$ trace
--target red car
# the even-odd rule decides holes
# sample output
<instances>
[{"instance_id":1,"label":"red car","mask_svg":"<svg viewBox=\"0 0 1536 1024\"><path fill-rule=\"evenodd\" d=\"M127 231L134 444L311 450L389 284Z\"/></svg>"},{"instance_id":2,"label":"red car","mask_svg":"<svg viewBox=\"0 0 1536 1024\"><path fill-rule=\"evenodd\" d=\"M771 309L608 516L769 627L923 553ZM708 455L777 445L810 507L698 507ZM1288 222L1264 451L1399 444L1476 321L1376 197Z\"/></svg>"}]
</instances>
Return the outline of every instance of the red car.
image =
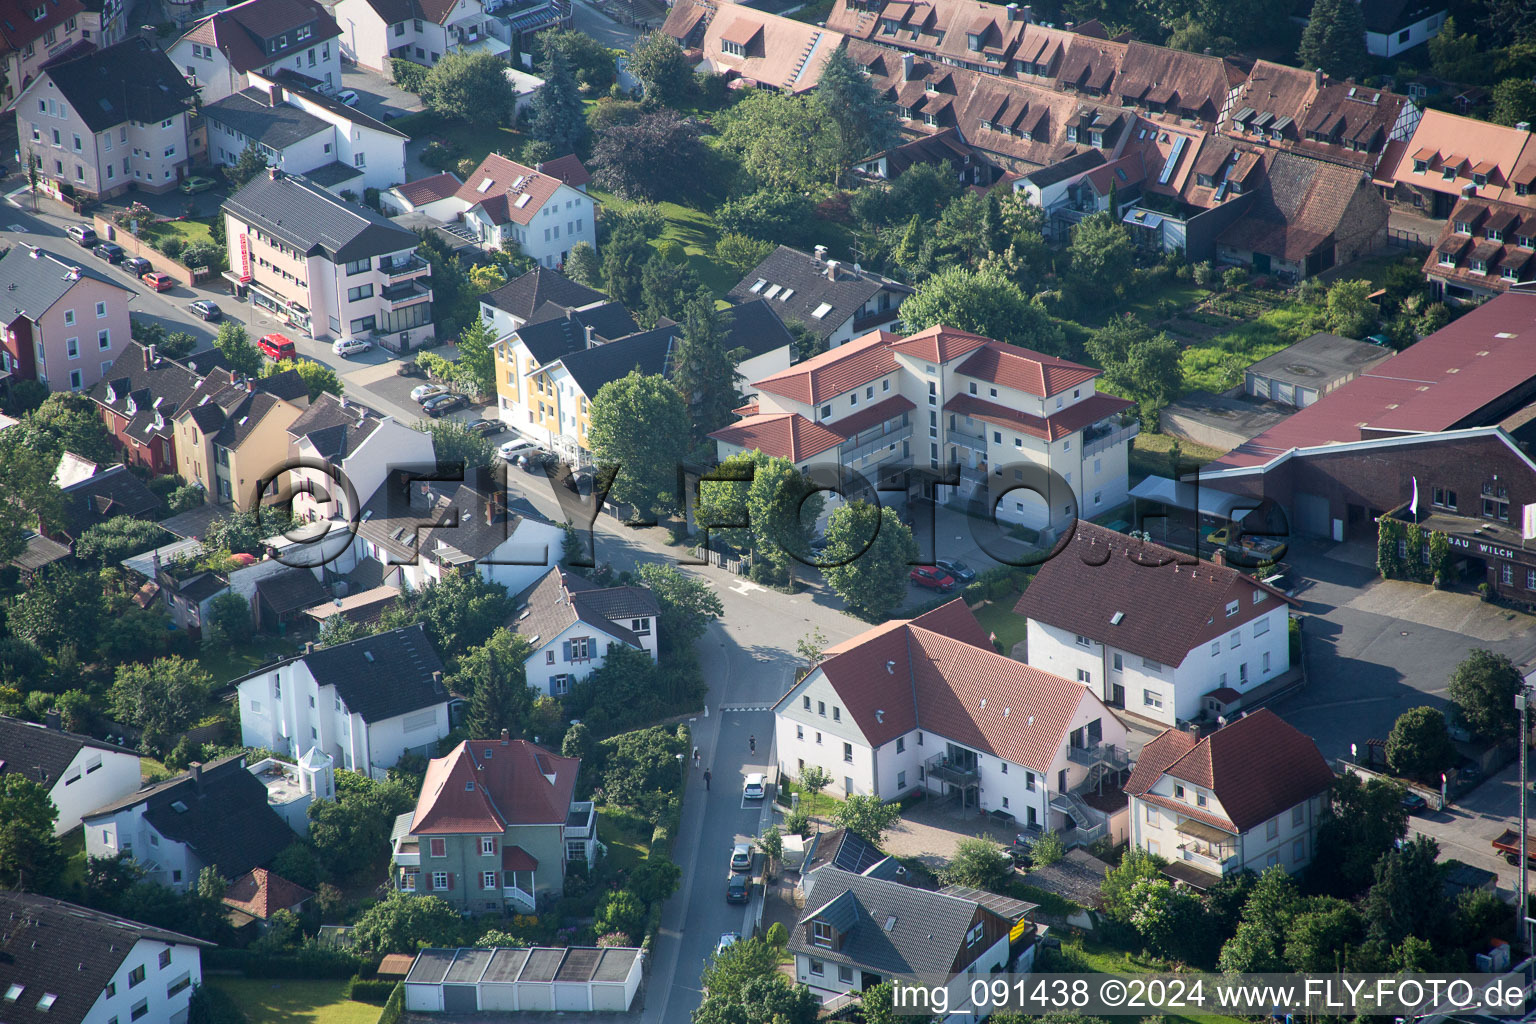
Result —
<instances>
[{"instance_id":1,"label":"red car","mask_svg":"<svg viewBox=\"0 0 1536 1024\"><path fill-rule=\"evenodd\" d=\"M918 566L911 571L909 578L912 583L920 587L948 593L955 585L955 579L943 570L933 566Z\"/></svg>"},{"instance_id":2,"label":"red car","mask_svg":"<svg viewBox=\"0 0 1536 1024\"><path fill-rule=\"evenodd\" d=\"M171 290L175 285L174 279L168 275L157 271L152 271L141 275L141 280L152 287L157 292L165 292Z\"/></svg>"}]
</instances>

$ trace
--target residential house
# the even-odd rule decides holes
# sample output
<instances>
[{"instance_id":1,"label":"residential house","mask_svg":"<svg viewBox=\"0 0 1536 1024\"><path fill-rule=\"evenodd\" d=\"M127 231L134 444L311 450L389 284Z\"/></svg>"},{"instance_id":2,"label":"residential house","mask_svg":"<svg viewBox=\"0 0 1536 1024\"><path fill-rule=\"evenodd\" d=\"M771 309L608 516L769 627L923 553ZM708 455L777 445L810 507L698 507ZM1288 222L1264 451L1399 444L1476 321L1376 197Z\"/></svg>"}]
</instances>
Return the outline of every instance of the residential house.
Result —
<instances>
[{"instance_id":1,"label":"residential house","mask_svg":"<svg viewBox=\"0 0 1536 1024\"><path fill-rule=\"evenodd\" d=\"M1281 592L1228 566L1202 560L1080 520L1069 543L1042 565L1014 611L1027 617L1028 664L1076 680L1111 705L1166 724L1215 717L1241 705L1243 697L1289 672L1289 599Z\"/></svg>"},{"instance_id":2,"label":"residential house","mask_svg":"<svg viewBox=\"0 0 1536 1024\"><path fill-rule=\"evenodd\" d=\"M329 647L306 646L306 651L236 680L243 746L264 748L297 756L313 748L330 755L336 766L381 779L406 753L431 754L449 730L449 695L442 682L442 661L419 623Z\"/></svg>"},{"instance_id":3,"label":"residential house","mask_svg":"<svg viewBox=\"0 0 1536 1024\"><path fill-rule=\"evenodd\" d=\"M217 353L202 353L183 362L171 359L157 352L154 345L144 345L131 339L123 344L110 369L86 392L97 405L102 419L125 463L146 469L155 476L176 472L177 462L174 443L174 417L184 401L195 391L204 374L216 366Z\"/></svg>"},{"instance_id":4,"label":"residential house","mask_svg":"<svg viewBox=\"0 0 1536 1024\"><path fill-rule=\"evenodd\" d=\"M805 904L790 932L787 950L794 956L794 981L807 986L828 1011L844 1006L848 998L881 983L901 981L946 989L948 1012L955 1020L969 1020L978 1011L973 985L1010 968L1014 974L1028 974L1034 964L1034 904L958 886L934 891L826 865L805 878Z\"/></svg>"},{"instance_id":5,"label":"residential house","mask_svg":"<svg viewBox=\"0 0 1536 1024\"><path fill-rule=\"evenodd\" d=\"M682 0L671 7L661 30L686 49L700 52L699 68L751 87L768 88L794 95L814 90L828 57L844 44L844 35L827 27L791 19L727 0Z\"/></svg>"},{"instance_id":6,"label":"residential house","mask_svg":"<svg viewBox=\"0 0 1536 1024\"><path fill-rule=\"evenodd\" d=\"M145 872L145 878L183 892L195 887L201 869L213 866L224 879L236 878L255 867L264 865L295 840L295 834L270 805L266 786L246 768L244 754L237 754L202 765L194 763L188 771L98 807L83 816L87 856L112 858L125 853Z\"/></svg>"},{"instance_id":7,"label":"residential house","mask_svg":"<svg viewBox=\"0 0 1536 1024\"><path fill-rule=\"evenodd\" d=\"M54 540L73 544L91 527L123 515L153 520L164 507L164 501L148 488L128 466L119 464L100 470L92 463L85 463L91 472L82 478L61 486L61 521L43 532Z\"/></svg>"},{"instance_id":8,"label":"residential house","mask_svg":"<svg viewBox=\"0 0 1536 1024\"><path fill-rule=\"evenodd\" d=\"M127 33L129 17L132 12L132 4L122 0L82 0L84 10L81 15L81 41L92 43L99 47L108 47L123 41Z\"/></svg>"},{"instance_id":9,"label":"residential house","mask_svg":"<svg viewBox=\"0 0 1536 1024\"><path fill-rule=\"evenodd\" d=\"M1457 202L1431 252L1426 258L1423 271L1436 297L1450 303L1476 303L1506 291L1512 286L1536 280L1536 210L1515 203L1470 198Z\"/></svg>"},{"instance_id":10,"label":"residential house","mask_svg":"<svg viewBox=\"0 0 1536 1024\"><path fill-rule=\"evenodd\" d=\"M609 302L604 293L573 281L557 271L546 268L540 265L512 280L500 288L481 297L480 314L494 329L498 337L515 330L531 320L547 303L569 310Z\"/></svg>"},{"instance_id":11,"label":"residential house","mask_svg":"<svg viewBox=\"0 0 1536 1024\"><path fill-rule=\"evenodd\" d=\"M405 178L405 134L324 94L300 85L298 75L284 70L271 79L255 73L248 75L252 85L201 108L207 126L209 161L215 165L233 167L252 144L261 150L269 165L291 174L301 174L339 196L344 191L361 198L366 189L387 189Z\"/></svg>"},{"instance_id":12,"label":"residential house","mask_svg":"<svg viewBox=\"0 0 1536 1024\"><path fill-rule=\"evenodd\" d=\"M460 213L460 206L455 197L463 182L458 176L450 172L442 172L431 176L393 186L379 196L382 212L394 219L415 214L424 222L441 224L453 221Z\"/></svg>"},{"instance_id":13,"label":"residential house","mask_svg":"<svg viewBox=\"0 0 1536 1024\"><path fill-rule=\"evenodd\" d=\"M1396 203L1412 207L1435 219L1446 219L1461 199L1493 200L1536 210L1536 151L1528 125L1509 127L1428 108L1420 120L1411 139L1402 150L1395 172L1382 174L1394 183L1391 199Z\"/></svg>"},{"instance_id":14,"label":"residential house","mask_svg":"<svg viewBox=\"0 0 1536 1024\"><path fill-rule=\"evenodd\" d=\"M487 30L485 10L481 0L341 0L331 8L342 31L342 54L349 60L381 74L392 75L391 59L399 58L430 67L446 53L472 52L480 48L504 56L511 48Z\"/></svg>"},{"instance_id":15,"label":"residential house","mask_svg":"<svg viewBox=\"0 0 1536 1024\"><path fill-rule=\"evenodd\" d=\"M769 301L780 321L799 323L831 349L876 328L897 320L899 305L912 291L910 286L862 269L859 265L826 259L826 248L818 245L814 256L780 245L742 279L726 296L731 303L744 303L758 297Z\"/></svg>"},{"instance_id":16,"label":"residential house","mask_svg":"<svg viewBox=\"0 0 1536 1024\"><path fill-rule=\"evenodd\" d=\"M425 477L418 471L393 471L364 507L351 549L331 565L336 572L354 572L389 585L420 589L440 579L444 573L472 568L485 580L505 585L511 594L525 590L559 560L564 537L563 528L547 520L525 501L507 499L503 465L468 469L462 482Z\"/></svg>"},{"instance_id":17,"label":"residential house","mask_svg":"<svg viewBox=\"0 0 1536 1024\"><path fill-rule=\"evenodd\" d=\"M1392 349L1331 334L1319 332L1249 366L1244 375L1244 395L1303 409L1394 355Z\"/></svg>"},{"instance_id":18,"label":"residential house","mask_svg":"<svg viewBox=\"0 0 1536 1024\"><path fill-rule=\"evenodd\" d=\"M77 827L86 813L103 804L137 791L141 783L139 754L120 746L62 730L57 712L50 712L42 725L0 715L0 777L17 772L46 789L58 815L53 832L60 836Z\"/></svg>"},{"instance_id":19,"label":"residential house","mask_svg":"<svg viewBox=\"0 0 1536 1024\"><path fill-rule=\"evenodd\" d=\"M111 368L123 347L130 343L129 303L136 293L88 263L83 250L62 254L38 247L16 245L0 261L0 316L5 325L0 340L0 363L13 380L35 380L48 386L51 391L82 391L95 385Z\"/></svg>"},{"instance_id":20,"label":"residential house","mask_svg":"<svg viewBox=\"0 0 1536 1024\"><path fill-rule=\"evenodd\" d=\"M511 627L530 640L533 650L525 661L527 684L542 694L558 697L567 694L572 687L605 664L609 650L617 644L645 651L654 662L658 657L659 607L653 594L647 588L630 586L600 588L575 575L553 567L539 581L516 597L517 607Z\"/></svg>"},{"instance_id":21,"label":"residential house","mask_svg":"<svg viewBox=\"0 0 1536 1024\"><path fill-rule=\"evenodd\" d=\"M6 1017L21 1024L108 1024L113 1020L186 1021L192 993L202 982L200 952L213 943L32 893L0 890L0 912L10 925L0 936L0 962L7 964Z\"/></svg>"},{"instance_id":22,"label":"residential house","mask_svg":"<svg viewBox=\"0 0 1536 1024\"><path fill-rule=\"evenodd\" d=\"M1130 801L1132 846L1167 859L1165 874L1205 890L1223 877L1245 871L1259 873L1278 865L1291 874L1305 868L1315 857L1317 832L1336 776L1311 739L1266 708L1245 714L1202 738L1196 730L1169 729L1145 744L1125 789Z\"/></svg>"},{"instance_id":23,"label":"residential house","mask_svg":"<svg viewBox=\"0 0 1536 1024\"><path fill-rule=\"evenodd\" d=\"M794 778L809 764L823 768L833 780L827 790L844 797L857 794L895 801L915 791L968 810L1010 816L1027 829L1061 831L1070 843L1090 842L1108 832L1108 816L1083 800L1128 767L1125 728L1091 688L996 653L988 637L961 600L955 600L911 620L894 620L827 649L823 660L774 705L778 770Z\"/></svg>"},{"instance_id":24,"label":"residential house","mask_svg":"<svg viewBox=\"0 0 1536 1024\"><path fill-rule=\"evenodd\" d=\"M430 761L415 810L397 818L393 836L392 875L396 888L406 892L429 892L464 912L533 913L562 892L567 863L591 865L597 845L595 808L591 802L573 800L581 759L562 757L525 740L512 740L504 729L499 739L464 740L447 755Z\"/></svg>"},{"instance_id":25,"label":"residential house","mask_svg":"<svg viewBox=\"0 0 1536 1024\"><path fill-rule=\"evenodd\" d=\"M1131 403L1096 391L1097 369L941 326L904 337L879 330L751 384L759 398L736 423L713 433L720 459L754 449L836 474L856 473L870 483L897 479L913 465L958 467L960 479L956 485L915 482L923 497L980 502L1004 519L1049 531L1074 508L1104 511L1125 500L1128 442L1140 429L1127 414ZM1047 469L1056 475L1043 491L1035 474Z\"/></svg>"},{"instance_id":26,"label":"residential house","mask_svg":"<svg viewBox=\"0 0 1536 1024\"><path fill-rule=\"evenodd\" d=\"M178 474L189 483L204 488L210 502L231 505L240 512L256 507L264 493L279 489L286 481L278 476L286 467L288 448L287 428L308 406L308 389L295 370L260 379L239 379L225 369L215 369L204 378L173 416L174 440Z\"/></svg>"},{"instance_id":27,"label":"residential house","mask_svg":"<svg viewBox=\"0 0 1536 1024\"><path fill-rule=\"evenodd\" d=\"M291 624L308 621L301 616L305 610L330 599L331 595L318 579L312 570L306 567L290 566L255 580L249 601L255 628L270 633L286 633Z\"/></svg>"},{"instance_id":28,"label":"residential house","mask_svg":"<svg viewBox=\"0 0 1536 1024\"><path fill-rule=\"evenodd\" d=\"M270 80L279 70L292 70L312 82L317 90L328 92L341 87L341 31L328 9L314 0L245 0L200 20L166 50L171 60L198 91L205 108L254 84L250 76L256 73Z\"/></svg>"},{"instance_id":29,"label":"residential house","mask_svg":"<svg viewBox=\"0 0 1536 1024\"><path fill-rule=\"evenodd\" d=\"M1375 57L1392 58L1437 36L1449 16L1448 5L1442 0L1359 0L1365 23L1366 50Z\"/></svg>"},{"instance_id":30,"label":"residential house","mask_svg":"<svg viewBox=\"0 0 1536 1024\"><path fill-rule=\"evenodd\" d=\"M270 310L314 339L366 338L396 352L408 351L433 338L431 266L416 253L420 237L363 206L347 202L308 180L271 167L266 175L257 175L223 204L231 279L241 291L248 290L254 305Z\"/></svg>"},{"instance_id":31,"label":"residential house","mask_svg":"<svg viewBox=\"0 0 1536 1024\"><path fill-rule=\"evenodd\" d=\"M293 515L298 519L346 524L361 514L362 507L393 470L416 466L427 472L436 470L431 436L347 399L324 393L288 425L289 450L298 462L290 473L294 495Z\"/></svg>"},{"instance_id":32,"label":"residential house","mask_svg":"<svg viewBox=\"0 0 1536 1024\"><path fill-rule=\"evenodd\" d=\"M264 868L255 868L229 883L220 901L229 911L228 916L234 927L240 928L254 924L260 930L264 931L276 912L283 911L298 914L306 903L316 894Z\"/></svg>"},{"instance_id":33,"label":"residential house","mask_svg":"<svg viewBox=\"0 0 1536 1024\"><path fill-rule=\"evenodd\" d=\"M136 37L113 46L54 61L40 71L17 99L17 127L22 163L37 167L40 188L59 196L67 190L81 199L104 199L136 187L155 194L176 188L189 165L188 116L194 92L163 52L143 38Z\"/></svg>"},{"instance_id":34,"label":"residential house","mask_svg":"<svg viewBox=\"0 0 1536 1024\"><path fill-rule=\"evenodd\" d=\"M18 0L7 0L0 12L0 57L4 62L3 86L4 110L11 110L17 103L19 96L38 75L45 64L67 54L76 55L81 43L88 41L90 15L87 7L78 0L48 0L33 6ZM104 41L99 39L92 45L102 45Z\"/></svg>"},{"instance_id":35,"label":"residential house","mask_svg":"<svg viewBox=\"0 0 1536 1024\"><path fill-rule=\"evenodd\" d=\"M498 402L503 423L581 466L592 461L587 437L591 402L603 385L639 368L643 373L671 376L673 354L680 342L682 327L667 320L651 331L634 332L632 315L619 303L599 303L571 310L547 304L531 320L500 339L495 347ZM788 369L794 340L768 301L756 299L719 311L725 351L739 352L738 373L744 378Z\"/></svg>"},{"instance_id":36,"label":"residential house","mask_svg":"<svg viewBox=\"0 0 1536 1024\"><path fill-rule=\"evenodd\" d=\"M893 180L914 164L928 164L947 169L963 184L986 187L994 183L1001 174L992 161L966 144L955 129L949 128L930 136L922 136L901 142L884 151L872 155L854 166L853 171L873 179Z\"/></svg>"}]
</instances>

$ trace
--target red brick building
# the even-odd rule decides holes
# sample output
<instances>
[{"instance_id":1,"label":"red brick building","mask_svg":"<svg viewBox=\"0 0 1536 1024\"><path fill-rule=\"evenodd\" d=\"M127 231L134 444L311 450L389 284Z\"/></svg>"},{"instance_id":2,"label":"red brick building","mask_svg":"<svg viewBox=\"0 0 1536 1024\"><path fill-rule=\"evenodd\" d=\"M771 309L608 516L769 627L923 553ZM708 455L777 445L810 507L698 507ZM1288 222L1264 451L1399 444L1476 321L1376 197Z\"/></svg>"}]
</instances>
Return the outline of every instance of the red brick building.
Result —
<instances>
[{"instance_id":1,"label":"red brick building","mask_svg":"<svg viewBox=\"0 0 1536 1024\"><path fill-rule=\"evenodd\" d=\"M102 419L128 464L142 466L157 475L176 472L173 417L182 403L193 393L204 374L216 364L216 353L203 353L197 359L181 362L158 355L153 347L130 341L107 374L87 392L97 406Z\"/></svg>"}]
</instances>

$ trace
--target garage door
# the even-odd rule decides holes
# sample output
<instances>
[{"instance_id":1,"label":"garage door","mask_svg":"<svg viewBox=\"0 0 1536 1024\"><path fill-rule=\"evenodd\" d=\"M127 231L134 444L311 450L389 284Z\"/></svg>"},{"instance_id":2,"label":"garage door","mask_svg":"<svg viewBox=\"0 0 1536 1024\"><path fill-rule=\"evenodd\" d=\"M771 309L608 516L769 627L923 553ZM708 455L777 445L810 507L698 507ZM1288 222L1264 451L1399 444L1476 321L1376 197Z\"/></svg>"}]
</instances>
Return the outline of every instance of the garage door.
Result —
<instances>
[{"instance_id":1,"label":"garage door","mask_svg":"<svg viewBox=\"0 0 1536 1024\"><path fill-rule=\"evenodd\" d=\"M554 988L554 1010L559 1011L584 1011L590 1009L588 992L585 984L556 984Z\"/></svg>"},{"instance_id":2,"label":"garage door","mask_svg":"<svg viewBox=\"0 0 1536 1024\"><path fill-rule=\"evenodd\" d=\"M478 1008L476 987L472 985L443 985L444 1012L475 1012Z\"/></svg>"},{"instance_id":3,"label":"garage door","mask_svg":"<svg viewBox=\"0 0 1536 1024\"><path fill-rule=\"evenodd\" d=\"M1294 503L1294 528L1299 535L1328 538L1331 534L1329 520L1329 503L1322 496L1304 493L1296 493Z\"/></svg>"}]
</instances>

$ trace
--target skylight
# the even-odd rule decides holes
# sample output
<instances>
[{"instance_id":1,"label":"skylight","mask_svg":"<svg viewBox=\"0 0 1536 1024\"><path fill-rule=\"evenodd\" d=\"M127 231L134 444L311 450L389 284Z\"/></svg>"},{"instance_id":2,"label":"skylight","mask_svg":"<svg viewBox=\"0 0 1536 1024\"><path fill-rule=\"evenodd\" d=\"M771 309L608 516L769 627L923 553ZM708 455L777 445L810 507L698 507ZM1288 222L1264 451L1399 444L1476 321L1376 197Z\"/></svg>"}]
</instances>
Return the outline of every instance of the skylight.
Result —
<instances>
[{"instance_id":1,"label":"skylight","mask_svg":"<svg viewBox=\"0 0 1536 1024\"><path fill-rule=\"evenodd\" d=\"M1125 613L1118 611L1114 613L1111 619L1111 624L1118 625L1123 619Z\"/></svg>"},{"instance_id":2,"label":"skylight","mask_svg":"<svg viewBox=\"0 0 1536 1024\"><path fill-rule=\"evenodd\" d=\"M517 208L523 208L530 202L531 196L525 193L519 196L514 205Z\"/></svg>"},{"instance_id":3,"label":"skylight","mask_svg":"<svg viewBox=\"0 0 1536 1024\"><path fill-rule=\"evenodd\" d=\"M493 179L489 177L485 177L477 187L477 192L482 194L488 191L493 186Z\"/></svg>"},{"instance_id":4,"label":"skylight","mask_svg":"<svg viewBox=\"0 0 1536 1024\"><path fill-rule=\"evenodd\" d=\"M186 804L183 801L177 800L171 803L172 809L178 813L185 813L188 809Z\"/></svg>"},{"instance_id":5,"label":"skylight","mask_svg":"<svg viewBox=\"0 0 1536 1024\"><path fill-rule=\"evenodd\" d=\"M814 318L820 319L825 317L833 308L831 304L823 302L816 307L812 314Z\"/></svg>"},{"instance_id":6,"label":"skylight","mask_svg":"<svg viewBox=\"0 0 1536 1024\"><path fill-rule=\"evenodd\" d=\"M26 987L20 983L13 983L8 988L5 994L5 1000L9 1002L14 1002L18 1000Z\"/></svg>"},{"instance_id":7,"label":"skylight","mask_svg":"<svg viewBox=\"0 0 1536 1024\"><path fill-rule=\"evenodd\" d=\"M782 286L775 284L768 288L763 294L764 297L770 299L780 292Z\"/></svg>"},{"instance_id":8,"label":"skylight","mask_svg":"<svg viewBox=\"0 0 1536 1024\"><path fill-rule=\"evenodd\" d=\"M44 1012L48 1011L56 1001L58 995L51 993L46 993L39 1001L37 1005L37 1009Z\"/></svg>"},{"instance_id":9,"label":"skylight","mask_svg":"<svg viewBox=\"0 0 1536 1024\"><path fill-rule=\"evenodd\" d=\"M761 291L767 283L766 279L759 278L750 289L751 293L756 294L760 293Z\"/></svg>"},{"instance_id":10,"label":"skylight","mask_svg":"<svg viewBox=\"0 0 1536 1024\"><path fill-rule=\"evenodd\" d=\"M781 302L787 301L795 292L795 288L786 288L778 297Z\"/></svg>"}]
</instances>

